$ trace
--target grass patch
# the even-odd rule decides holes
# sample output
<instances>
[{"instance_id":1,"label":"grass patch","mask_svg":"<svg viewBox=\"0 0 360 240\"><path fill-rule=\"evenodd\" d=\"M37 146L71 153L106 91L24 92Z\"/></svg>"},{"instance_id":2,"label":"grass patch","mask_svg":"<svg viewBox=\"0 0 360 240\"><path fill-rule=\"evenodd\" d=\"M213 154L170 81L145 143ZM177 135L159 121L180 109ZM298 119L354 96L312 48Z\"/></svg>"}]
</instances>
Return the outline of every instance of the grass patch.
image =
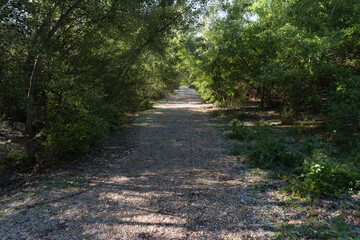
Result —
<instances>
[{"instance_id":1,"label":"grass patch","mask_svg":"<svg viewBox=\"0 0 360 240\"><path fill-rule=\"evenodd\" d=\"M0 175L5 174L15 169L16 169L17 172L21 172L26 171L32 166L33 166L36 160L35 161L35 156L25 151L20 151L18 152L14 151L10 151L12 152L7 152L4 158L0 160Z\"/></svg>"},{"instance_id":2,"label":"grass patch","mask_svg":"<svg viewBox=\"0 0 360 240\"><path fill-rule=\"evenodd\" d=\"M360 140L353 137L346 142L349 144L338 144L334 139L338 136L343 136L345 133L340 134L335 131L331 133L325 132L320 136L316 130L316 135L309 134L305 135L303 130L303 124L300 125L301 130L295 130L300 127L296 123L293 128L282 129L272 126L268 122L260 121L250 123L242 121L236 118L232 120L228 126L229 133L227 135L230 139L239 140L241 144L232 143L229 148L231 155L246 155L250 164L255 167L272 170L271 176L284 179L289 183L284 186L284 190L300 197L314 198L321 197L340 197L356 192L360 190Z\"/></svg>"},{"instance_id":3,"label":"grass patch","mask_svg":"<svg viewBox=\"0 0 360 240\"><path fill-rule=\"evenodd\" d=\"M232 155L240 155L242 160L247 162L255 168L246 169L248 175L254 178L249 190L257 189L253 192L264 200L258 208L262 209L265 222L262 228L274 232L274 237L280 239L355 239L360 240L360 228L358 224L360 219L358 203L360 192L360 134L351 132L341 132L327 127L326 124L314 119L304 119L300 122L293 122L291 111L287 112L290 122L282 121L287 125L281 125L280 123L285 114L275 119L268 117L269 122L259 118L256 120L253 116L258 115L253 111L248 111L250 115L227 109L223 113L219 109L214 117L219 121L227 121L227 125L220 127L227 139L227 147ZM267 172L266 177L257 176L263 171ZM267 225L266 219L270 221L271 225Z\"/></svg>"},{"instance_id":4,"label":"grass patch","mask_svg":"<svg viewBox=\"0 0 360 240\"><path fill-rule=\"evenodd\" d=\"M303 239L305 235L307 239L355 239L360 240L358 229L356 225L347 223L343 218L339 217L334 217L327 222L319 220L315 218L310 218L310 220L302 221L307 223L303 224L296 225L294 224L284 223L279 227L278 232L277 239Z\"/></svg>"}]
</instances>

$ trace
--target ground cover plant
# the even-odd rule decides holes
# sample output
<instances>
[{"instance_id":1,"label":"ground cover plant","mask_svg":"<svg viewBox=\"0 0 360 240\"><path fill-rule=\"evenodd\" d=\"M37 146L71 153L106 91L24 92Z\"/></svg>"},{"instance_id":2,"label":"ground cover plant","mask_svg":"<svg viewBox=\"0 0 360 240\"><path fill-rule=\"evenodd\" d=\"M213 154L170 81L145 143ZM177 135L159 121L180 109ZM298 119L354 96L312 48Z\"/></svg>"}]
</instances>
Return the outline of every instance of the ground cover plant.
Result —
<instances>
[{"instance_id":1,"label":"ground cover plant","mask_svg":"<svg viewBox=\"0 0 360 240\"><path fill-rule=\"evenodd\" d=\"M251 164L258 167L275 170L286 171L287 177L291 176L294 180L291 184L293 185L291 189L292 193L298 193L303 196L310 194L320 195L323 194L332 196L338 194L345 193L352 189L355 191L360 190L359 162L358 161L359 149L353 149L353 153L346 153L340 148L328 141L313 137L305 137L289 134L285 131L281 132L274 130L266 123L255 122L252 126L247 126L237 119L232 121L229 137L243 141L246 137L247 139L252 138L257 139L255 143L248 151L248 157Z\"/></svg>"},{"instance_id":2,"label":"ground cover plant","mask_svg":"<svg viewBox=\"0 0 360 240\"><path fill-rule=\"evenodd\" d=\"M246 163L250 169L255 167L254 171L265 171L266 175L257 181L268 183L258 185L265 193L263 198L269 197L283 200L286 199L281 211L281 219L271 207L267 206L270 219L274 219L278 239L296 238L312 238L325 239L332 238L357 239L360 230L357 226L359 219L358 211L360 207L358 203L360 195L359 146L353 143L358 142L358 138L349 139L353 148L347 148L343 145L338 145L334 139L336 131L329 135L325 130L324 123L319 123L315 126L304 129L305 122L296 122L292 125L281 125L281 116L270 109L260 109L260 102L258 108L253 108L253 112L248 112L246 107L238 109L218 109L213 112L213 117L228 140L227 147L231 154L238 156L242 163ZM267 117L267 122L253 116L255 111L259 117ZM314 122L307 122L308 125Z\"/></svg>"}]
</instances>

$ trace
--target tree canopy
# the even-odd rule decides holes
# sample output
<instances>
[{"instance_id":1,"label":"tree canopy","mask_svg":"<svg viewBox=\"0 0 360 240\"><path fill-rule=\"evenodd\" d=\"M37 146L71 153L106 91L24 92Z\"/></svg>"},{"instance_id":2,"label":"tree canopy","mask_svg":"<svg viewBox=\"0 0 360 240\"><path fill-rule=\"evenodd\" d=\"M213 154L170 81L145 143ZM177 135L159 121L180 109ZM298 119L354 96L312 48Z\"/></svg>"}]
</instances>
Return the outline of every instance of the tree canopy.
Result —
<instances>
[{"instance_id":1,"label":"tree canopy","mask_svg":"<svg viewBox=\"0 0 360 240\"><path fill-rule=\"evenodd\" d=\"M224 17L212 17L214 13L210 14L205 18L203 27L200 34L185 38L182 48L185 69L193 69L184 79L198 88L203 97L224 106L238 106L252 98L261 99L261 106L273 106L293 111L297 113L323 113L332 121L359 126L360 107L360 74L359 56L360 50L360 13L360 6L357 0L336 1L305 1L291 0L287 1L269 0L256 1L237 0L222 4L216 5L226 13ZM335 127L341 127L340 123Z\"/></svg>"},{"instance_id":2,"label":"tree canopy","mask_svg":"<svg viewBox=\"0 0 360 240\"><path fill-rule=\"evenodd\" d=\"M360 43L360 5L357 0L332 1L264 0L204 1L200 0L127 0L123 1L107 0L46 0L8 0L1 3L0 18L0 113L13 122L26 122L27 132L36 143L46 159L62 158L76 152L86 152L91 146L100 142L111 129L115 129L122 125L131 112L148 107L153 100L163 97L165 93L178 87L181 81L196 88L204 100L212 102L224 107L238 107L253 99L259 99L262 107L274 107L284 114L296 118L303 114L319 114L331 125L331 129L353 128L358 129L360 122L360 67L359 63Z\"/></svg>"},{"instance_id":3,"label":"tree canopy","mask_svg":"<svg viewBox=\"0 0 360 240\"><path fill-rule=\"evenodd\" d=\"M41 141L48 158L58 158L73 152L85 151L104 137L110 128L120 127L130 112L148 106L150 101L158 98L179 85L178 74L175 70L175 62L177 58L173 53L173 39L179 32L186 31L195 20L201 1L149 0L102 1L88 0L69 0L65 1L53 0L8 0L1 4L0 19L0 52L1 58L0 111L13 121L26 121L27 132Z\"/></svg>"}]
</instances>

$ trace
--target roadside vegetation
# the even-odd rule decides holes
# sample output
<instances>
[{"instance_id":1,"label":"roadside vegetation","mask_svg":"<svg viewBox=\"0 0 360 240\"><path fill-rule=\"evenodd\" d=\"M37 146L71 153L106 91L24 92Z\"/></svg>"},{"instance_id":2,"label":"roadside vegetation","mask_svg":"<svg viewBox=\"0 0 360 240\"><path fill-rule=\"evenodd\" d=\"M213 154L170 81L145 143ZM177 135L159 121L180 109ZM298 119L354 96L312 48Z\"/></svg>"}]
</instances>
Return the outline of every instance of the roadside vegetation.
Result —
<instances>
[{"instance_id":1,"label":"roadside vegetation","mask_svg":"<svg viewBox=\"0 0 360 240\"><path fill-rule=\"evenodd\" d=\"M183 81L196 88L204 100L212 102L225 109L234 109L248 106L250 102L255 102L260 110L272 109L279 114L279 125L293 125L295 130L283 131L277 130L262 118L250 126L240 117L232 120L230 138L252 143L248 153L249 161L255 166L280 170L284 172L283 177L288 177L293 182L291 192L300 196L326 195L335 196L345 192L359 190L360 142L359 130L360 126L360 70L359 59L360 43L358 38L360 5L357 1L349 0L341 2L335 1L286 1L238 1L215 4L204 19L201 32L184 39L179 55L184 69ZM220 10L226 13L219 16Z\"/></svg>"},{"instance_id":2,"label":"roadside vegetation","mask_svg":"<svg viewBox=\"0 0 360 240\"><path fill-rule=\"evenodd\" d=\"M0 5L0 176L75 159L101 144L111 131L120 129L134 112L152 107L152 103L178 87L181 83L195 88L205 102L212 102L219 108L213 113L221 121L223 130L229 142L229 151L242 162L266 174L266 179L276 184L267 190L275 189L277 196L286 202L280 219L276 228L279 238L341 239L359 239L360 146L360 4L358 0L287 0L180 1L166 0L126 0L122 1L68 0L7 0ZM297 215L290 220L285 214L290 209Z\"/></svg>"},{"instance_id":3,"label":"roadside vegetation","mask_svg":"<svg viewBox=\"0 0 360 240\"><path fill-rule=\"evenodd\" d=\"M183 74L183 82L195 88L205 101L212 102L219 107L215 115L227 123L222 126L229 143L229 151L250 166L266 172L270 180L279 183L276 187L278 193L296 200L287 207L300 210L296 205L303 200L305 205L332 213L326 217L305 223L305 217L296 223L282 220L283 225L278 227L280 238L319 238L324 239L335 238L354 239L360 235L360 230L356 226L359 222L360 158L360 71L359 59L360 45L358 36L360 32L360 6L358 1L349 0L345 1L244 1L222 2L214 5L204 18L201 31L191 36L185 37L179 55L182 61ZM327 200L334 204L333 210L325 207ZM336 214L334 209L338 209L342 214Z\"/></svg>"},{"instance_id":4,"label":"roadside vegetation","mask_svg":"<svg viewBox=\"0 0 360 240\"><path fill-rule=\"evenodd\" d=\"M254 193L261 191L259 198L264 201L259 210L260 214L265 222L271 222L261 227L273 232L275 237L281 239L299 239L303 238L318 239L358 239L360 232L358 225L360 220L360 206L359 165L359 161L351 146L339 144L335 141L336 132L328 135L321 121L296 121L290 125L281 124L280 115L272 109L260 109L260 102L253 102L245 107L239 109L231 108L226 109L217 108L212 111L213 120L217 124L225 139L226 146L229 153L235 157L235 166L246 167L248 172L256 179L254 183Z\"/></svg>"},{"instance_id":5,"label":"roadside vegetation","mask_svg":"<svg viewBox=\"0 0 360 240\"><path fill-rule=\"evenodd\" d=\"M101 144L110 131L120 129L134 112L151 107L153 101L161 98L178 87L180 83L176 66L176 36L189 30L201 6L201 1L132 1L54 0L47 1L7 0L0 3L0 125L1 129L0 160L0 174L27 168L22 165L51 165L56 162L74 159L88 152L93 147ZM18 131L18 136L14 137L13 133Z\"/></svg>"}]
</instances>

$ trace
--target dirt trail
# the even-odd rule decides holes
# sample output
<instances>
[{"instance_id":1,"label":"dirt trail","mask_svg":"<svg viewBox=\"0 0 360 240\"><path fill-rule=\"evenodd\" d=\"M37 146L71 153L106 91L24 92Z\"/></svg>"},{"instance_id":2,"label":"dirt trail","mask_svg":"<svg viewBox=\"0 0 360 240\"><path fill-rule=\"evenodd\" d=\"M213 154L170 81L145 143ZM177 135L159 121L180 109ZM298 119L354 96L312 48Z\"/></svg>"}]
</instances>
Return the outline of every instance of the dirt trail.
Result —
<instances>
[{"instance_id":1,"label":"dirt trail","mask_svg":"<svg viewBox=\"0 0 360 240\"><path fill-rule=\"evenodd\" d=\"M236 169L236 175L232 174L234 166L222 147L221 141L216 130L209 120L195 91L183 86L166 102L143 114L136 120L132 128L134 148L126 157L117 153L116 141L108 146L109 154L102 169L93 169L80 176L74 176L71 181L59 178L52 182L52 187L32 188L20 193L5 197L1 202L0 223L0 239L227 239L264 238L264 232L260 227L260 222L252 207L257 200L252 195L248 188L246 171L240 169Z\"/></svg>"}]
</instances>

